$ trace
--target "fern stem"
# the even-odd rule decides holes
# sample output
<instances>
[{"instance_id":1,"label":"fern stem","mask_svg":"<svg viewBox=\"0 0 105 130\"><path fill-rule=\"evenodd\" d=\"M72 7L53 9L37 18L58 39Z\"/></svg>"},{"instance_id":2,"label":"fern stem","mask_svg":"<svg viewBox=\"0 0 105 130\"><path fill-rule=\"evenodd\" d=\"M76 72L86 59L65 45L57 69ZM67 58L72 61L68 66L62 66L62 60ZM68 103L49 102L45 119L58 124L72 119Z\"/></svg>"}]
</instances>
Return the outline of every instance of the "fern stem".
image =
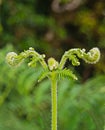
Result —
<instances>
[{"instance_id":1,"label":"fern stem","mask_svg":"<svg viewBox=\"0 0 105 130\"><path fill-rule=\"evenodd\" d=\"M67 59L68 58L64 55L66 54L64 54L61 59L59 66L59 69L62 70L63 69Z\"/></svg>"},{"instance_id":2,"label":"fern stem","mask_svg":"<svg viewBox=\"0 0 105 130\"><path fill-rule=\"evenodd\" d=\"M52 113L51 126L51 130L57 130L57 83L56 76L53 72L51 79L52 84L51 89L51 95L52 103L52 107L51 110L52 108Z\"/></svg>"}]
</instances>

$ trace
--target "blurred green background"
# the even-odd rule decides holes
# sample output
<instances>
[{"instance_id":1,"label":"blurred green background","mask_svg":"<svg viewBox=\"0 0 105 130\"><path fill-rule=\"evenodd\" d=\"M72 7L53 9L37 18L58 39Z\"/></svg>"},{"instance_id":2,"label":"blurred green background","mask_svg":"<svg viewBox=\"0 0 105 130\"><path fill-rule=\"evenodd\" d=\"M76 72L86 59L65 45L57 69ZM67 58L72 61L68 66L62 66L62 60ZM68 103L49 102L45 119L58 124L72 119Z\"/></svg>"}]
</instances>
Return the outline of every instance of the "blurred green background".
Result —
<instances>
[{"instance_id":1,"label":"blurred green background","mask_svg":"<svg viewBox=\"0 0 105 130\"><path fill-rule=\"evenodd\" d=\"M87 51L93 47L99 47L101 51L101 57L100 62L94 65L89 65L81 61L81 66L77 67L71 66L71 63L67 62L66 66L74 71L78 76L79 80L75 82L71 78L70 80L64 79L58 83L58 130L104 130L105 122L105 0L45 0L47 1L39 0L0 0L0 130L50 130L51 114L51 103L50 86L50 82L46 79L40 83L36 82L42 70L41 66L37 64L37 69L27 67L27 62L17 68L12 68L7 65L5 59L6 54L11 51L20 52L26 50L30 47L33 47L38 52L46 54L46 62L49 57L54 57L59 60L65 51L74 48L86 48Z\"/></svg>"}]
</instances>

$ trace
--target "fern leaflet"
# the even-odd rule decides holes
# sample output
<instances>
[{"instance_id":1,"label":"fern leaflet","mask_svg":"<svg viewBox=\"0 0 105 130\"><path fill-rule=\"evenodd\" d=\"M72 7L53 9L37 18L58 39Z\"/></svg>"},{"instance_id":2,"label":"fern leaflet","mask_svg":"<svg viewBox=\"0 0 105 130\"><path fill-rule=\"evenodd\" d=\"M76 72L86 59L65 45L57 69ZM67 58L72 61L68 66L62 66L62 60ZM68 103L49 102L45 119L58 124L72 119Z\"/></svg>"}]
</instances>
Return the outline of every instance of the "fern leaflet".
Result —
<instances>
[{"instance_id":1,"label":"fern leaflet","mask_svg":"<svg viewBox=\"0 0 105 130\"><path fill-rule=\"evenodd\" d=\"M64 78L72 78L76 80L77 80L77 76L76 78L75 74L71 73L73 72L68 69L64 69L62 70L57 70L56 72L59 78L59 79Z\"/></svg>"},{"instance_id":2,"label":"fern leaflet","mask_svg":"<svg viewBox=\"0 0 105 130\"><path fill-rule=\"evenodd\" d=\"M42 80L50 75L50 72L49 71L46 71L42 72L42 73L39 77L38 82L42 81Z\"/></svg>"}]
</instances>

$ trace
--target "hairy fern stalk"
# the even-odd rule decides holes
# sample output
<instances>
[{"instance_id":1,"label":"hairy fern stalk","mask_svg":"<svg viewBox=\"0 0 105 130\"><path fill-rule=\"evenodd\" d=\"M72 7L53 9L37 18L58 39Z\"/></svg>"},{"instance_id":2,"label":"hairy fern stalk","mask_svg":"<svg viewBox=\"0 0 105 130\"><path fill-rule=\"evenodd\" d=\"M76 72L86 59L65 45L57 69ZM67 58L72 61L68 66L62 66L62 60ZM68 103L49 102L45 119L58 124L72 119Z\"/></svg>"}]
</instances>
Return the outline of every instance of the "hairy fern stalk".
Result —
<instances>
[{"instance_id":1,"label":"hairy fern stalk","mask_svg":"<svg viewBox=\"0 0 105 130\"><path fill-rule=\"evenodd\" d=\"M75 49L71 49L65 52L63 56L62 57L60 62L57 61L53 58L52 57L48 59L48 63L46 63L45 58L44 60L45 56L44 54L41 55L35 51L31 46L29 49L23 52L18 55L14 52L9 52L6 57L6 60L9 65L15 67L20 65L24 60L25 59L29 57L30 58L30 62L28 64L29 67L36 67L36 63L39 62L42 66L44 70L39 78L38 82L39 82L45 78L47 77L49 78L51 82L51 86L52 110L51 109L52 113L51 130L57 130L57 81L62 78L72 78L76 80L77 80L77 78L75 74L70 70L66 68L64 68L65 64L68 58L70 60L73 66L79 66L80 64L79 59L83 59L86 63L93 64L97 63L99 61L100 57L100 52L98 48L96 47L92 49L88 52L86 54L86 50L84 49L77 48Z\"/></svg>"}]
</instances>

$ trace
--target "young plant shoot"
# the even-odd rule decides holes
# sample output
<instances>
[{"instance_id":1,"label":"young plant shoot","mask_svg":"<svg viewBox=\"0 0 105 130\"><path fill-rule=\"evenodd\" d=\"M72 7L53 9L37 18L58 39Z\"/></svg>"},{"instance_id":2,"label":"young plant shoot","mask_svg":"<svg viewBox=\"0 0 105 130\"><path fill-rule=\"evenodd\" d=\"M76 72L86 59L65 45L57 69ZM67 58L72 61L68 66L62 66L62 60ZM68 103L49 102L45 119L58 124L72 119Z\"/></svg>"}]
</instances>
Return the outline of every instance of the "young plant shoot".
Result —
<instances>
[{"instance_id":1,"label":"young plant shoot","mask_svg":"<svg viewBox=\"0 0 105 130\"><path fill-rule=\"evenodd\" d=\"M22 52L18 55L14 52L9 52L6 57L6 60L9 65L14 67L20 65L26 58L31 57L29 62L28 65L30 67L36 67L36 63L39 62L42 66L44 70L41 75L38 81L39 82L45 78L48 77L50 79L51 83L51 97L52 105L51 112L52 110L51 125L51 130L57 130L57 83L58 79L65 77L70 78L72 78L76 80L78 79L74 73L69 69L65 68L65 64L68 58L70 60L73 66L79 66L80 64L79 59L83 59L86 63L93 64L97 63L99 61L100 57L100 52L98 48L96 47L90 50L87 54L85 49L76 48L78 49L71 49L65 52L63 56L62 57L60 62L56 61L54 58L50 58L48 59L48 63L46 63L45 59L45 55L43 54L41 55L35 51L32 47L28 48L30 49L23 52Z\"/></svg>"}]
</instances>

